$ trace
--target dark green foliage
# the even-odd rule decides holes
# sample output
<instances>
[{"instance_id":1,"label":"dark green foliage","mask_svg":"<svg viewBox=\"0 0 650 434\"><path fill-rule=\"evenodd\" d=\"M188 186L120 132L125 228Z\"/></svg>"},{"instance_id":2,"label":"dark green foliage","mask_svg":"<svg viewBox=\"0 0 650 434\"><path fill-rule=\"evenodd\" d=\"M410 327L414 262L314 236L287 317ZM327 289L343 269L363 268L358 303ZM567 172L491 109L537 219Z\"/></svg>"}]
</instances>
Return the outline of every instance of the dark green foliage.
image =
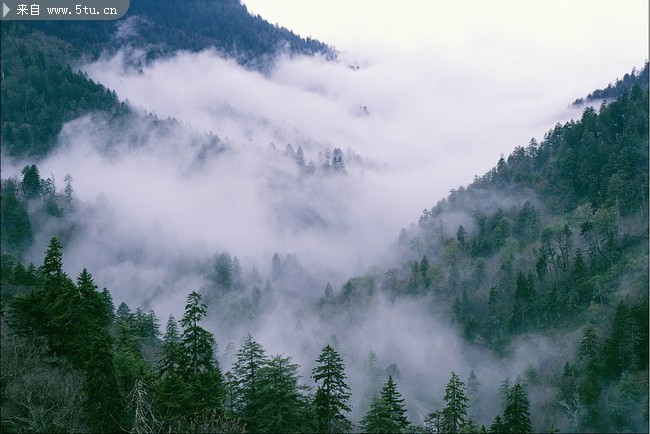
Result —
<instances>
[{"instance_id":1,"label":"dark green foliage","mask_svg":"<svg viewBox=\"0 0 650 434\"><path fill-rule=\"evenodd\" d=\"M19 255L31 245L33 237L31 221L27 209L27 204L22 198L16 181L11 179L2 180L0 195L0 233L2 234L0 246L2 250Z\"/></svg>"},{"instance_id":2,"label":"dark green foliage","mask_svg":"<svg viewBox=\"0 0 650 434\"><path fill-rule=\"evenodd\" d=\"M196 292L192 292L188 297L185 312L180 322L183 328L183 332L181 336L181 342L186 359L184 362L185 374L189 377L196 375L200 372L218 369L218 364L214 358L215 340L211 333L199 326L199 322L206 316L207 306L201 300L201 295Z\"/></svg>"},{"instance_id":3,"label":"dark green foliage","mask_svg":"<svg viewBox=\"0 0 650 434\"><path fill-rule=\"evenodd\" d=\"M23 177L21 185L22 189L23 196L28 199L40 198L42 190L41 183L41 178L38 169L36 165L31 166L26 166L22 171Z\"/></svg>"},{"instance_id":4,"label":"dark green foliage","mask_svg":"<svg viewBox=\"0 0 650 434\"><path fill-rule=\"evenodd\" d=\"M129 20L137 27L137 31L130 35L127 40L129 44L149 49L149 58L164 56L179 50L201 51L213 47L245 64L253 66L263 62L265 57L275 55L286 46L289 52L295 54L306 54L321 53L333 56L332 50L322 43L310 38L303 39L284 28L272 25L258 16L251 16L244 5L238 1L220 0L208 1L192 0L188 2L143 0L132 3L126 15L118 21L91 22L77 21L46 21L30 23L35 27L69 42L76 49L96 57L104 50L112 51L116 48L114 35L117 25Z\"/></svg>"},{"instance_id":5,"label":"dark green foliage","mask_svg":"<svg viewBox=\"0 0 650 434\"><path fill-rule=\"evenodd\" d=\"M636 86L647 90L649 81L649 72L648 61L640 71L633 69L631 73L626 73L622 79L617 79L614 84L609 84L606 88L596 90L591 93L585 98L578 99L572 104L578 106L588 102L594 102L600 100L614 100L622 96L624 93L633 91Z\"/></svg>"},{"instance_id":6,"label":"dark green foliage","mask_svg":"<svg viewBox=\"0 0 650 434\"><path fill-rule=\"evenodd\" d=\"M368 412L361 421L361 425L365 433L396 433L405 432L409 428L410 424L406 416L406 409L403 404L404 400L399 392L391 376L390 375L382 390L380 395L374 397Z\"/></svg>"},{"instance_id":7,"label":"dark green foliage","mask_svg":"<svg viewBox=\"0 0 650 434\"><path fill-rule=\"evenodd\" d=\"M207 307L202 301L201 294L192 291L188 296L184 314L181 320L183 330L179 331L178 326L173 316L169 318L161 347L161 358L158 364L158 381L155 385L154 394L156 403L159 408L160 422L164 429L186 431L200 420L206 423L223 415L224 381L220 366L214 355L216 343L213 335L198 324L205 317ZM148 323L156 315L142 315Z\"/></svg>"},{"instance_id":8,"label":"dark green foliage","mask_svg":"<svg viewBox=\"0 0 650 434\"><path fill-rule=\"evenodd\" d=\"M458 433L466 422L468 406L467 403L468 399L465 393L465 385L453 371L451 377L446 387L444 398L446 405L442 412L442 425L444 432L453 433Z\"/></svg>"},{"instance_id":9,"label":"dark green foliage","mask_svg":"<svg viewBox=\"0 0 650 434\"><path fill-rule=\"evenodd\" d=\"M345 414L351 410L347 403L350 397L349 387L348 387L342 359L338 352L331 346L327 345L316 360L318 366L312 370L312 377L318 385L314 400L314 408L317 428L318 432L343 432L350 430L350 423Z\"/></svg>"},{"instance_id":10,"label":"dark green foliage","mask_svg":"<svg viewBox=\"0 0 650 434\"><path fill-rule=\"evenodd\" d=\"M128 109L117 100L117 96L102 86L90 80L82 74L73 72L68 64L72 56L70 46L56 38L49 37L31 28L31 24L15 22L5 22L2 26L1 61L3 65L3 88L0 98L0 116L2 135L2 146L7 155L19 157L46 155L52 148L63 123L93 111L100 111L116 115L127 113ZM37 197L40 190L38 174L31 169L25 175L25 192L28 198Z\"/></svg>"},{"instance_id":11,"label":"dark green foliage","mask_svg":"<svg viewBox=\"0 0 650 434\"><path fill-rule=\"evenodd\" d=\"M166 327L166 329L161 346L161 359L159 363L159 371L164 375L178 374L183 362L182 343L181 345L180 335L176 321L172 315L170 315Z\"/></svg>"},{"instance_id":12,"label":"dark green foliage","mask_svg":"<svg viewBox=\"0 0 650 434\"><path fill-rule=\"evenodd\" d=\"M260 421L258 417L260 410L266 404L262 401L261 392L263 383L262 370L268 365L268 360L261 345L253 340L249 334L237 355L237 359L233 366L233 371L232 386L234 390L234 399L232 405L235 411L241 418L248 430L256 430Z\"/></svg>"},{"instance_id":13,"label":"dark green foliage","mask_svg":"<svg viewBox=\"0 0 650 434\"><path fill-rule=\"evenodd\" d=\"M504 411L503 424L503 431L507 433L529 433L533 431L530 419L529 404L527 394L523 387L520 383L516 383L512 388L508 396L508 399L506 407Z\"/></svg>"},{"instance_id":14,"label":"dark green foliage","mask_svg":"<svg viewBox=\"0 0 650 434\"><path fill-rule=\"evenodd\" d=\"M494 419L493 423L490 425L489 432L492 434L497 434L506 433L505 427L501 417L498 413Z\"/></svg>"},{"instance_id":15,"label":"dark green foliage","mask_svg":"<svg viewBox=\"0 0 650 434\"><path fill-rule=\"evenodd\" d=\"M298 365L291 363L291 358L279 356L272 356L259 372L260 381L259 396L260 407L255 418L257 431L264 432L300 433L314 430L310 425L309 404L306 398L301 392L299 384Z\"/></svg>"},{"instance_id":16,"label":"dark green foliage","mask_svg":"<svg viewBox=\"0 0 650 434\"><path fill-rule=\"evenodd\" d=\"M56 238L52 238L47 250L41 272L43 284L24 296L17 296L12 302L11 321L12 327L17 333L44 338L53 354L64 357L71 365L85 372L84 393L85 397L84 406L91 425L98 430L114 432L119 426L123 402L116 378L112 348L113 339L108 330L110 319L104 297L97 291L91 275L85 269L80 273L76 284L63 272L62 245Z\"/></svg>"}]
</instances>

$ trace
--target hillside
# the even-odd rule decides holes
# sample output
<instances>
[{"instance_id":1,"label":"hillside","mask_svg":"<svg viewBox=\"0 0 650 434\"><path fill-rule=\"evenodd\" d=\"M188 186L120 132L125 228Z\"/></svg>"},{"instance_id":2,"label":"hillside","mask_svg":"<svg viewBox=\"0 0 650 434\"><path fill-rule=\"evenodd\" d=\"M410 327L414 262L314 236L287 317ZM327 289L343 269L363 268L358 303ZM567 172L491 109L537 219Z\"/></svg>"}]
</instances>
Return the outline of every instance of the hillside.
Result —
<instances>
[{"instance_id":1,"label":"hillside","mask_svg":"<svg viewBox=\"0 0 650 434\"><path fill-rule=\"evenodd\" d=\"M285 50L292 54L321 54L334 57L335 51L323 43L310 38L303 38L284 28L270 24L259 16L252 16L239 0L193 0L187 1L133 0L125 16L115 21L94 22L74 21L39 21L30 23L34 28L72 44L77 56L89 56L95 59L104 52L112 53L125 46L145 50L149 59L166 56L179 50L199 51L209 48L215 48L226 56L233 57L244 64L261 67L277 53Z\"/></svg>"},{"instance_id":2,"label":"hillside","mask_svg":"<svg viewBox=\"0 0 650 434\"><path fill-rule=\"evenodd\" d=\"M573 104L575 106L579 106L597 101L614 100L620 97L626 92L630 92L637 85L643 89L647 89L650 83L649 68L647 60L644 66L640 71L635 69L630 73L626 73L622 79L617 79L614 84L609 84L606 88L596 90L588 95L586 98L577 99Z\"/></svg>"},{"instance_id":3,"label":"hillside","mask_svg":"<svg viewBox=\"0 0 650 434\"><path fill-rule=\"evenodd\" d=\"M252 16L239 1L223 0L198 0L190 2L145 0L132 1L128 14L116 21L61 21L1 22L2 95L0 103L2 152L8 156L42 158L50 152L64 123L90 113L99 112L108 114L115 119L129 114L130 110L119 96L71 66L90 59L96 59L102 54L110 55L121 49L141 50L146 54L141 62L170 55L179 50L197 51L214 48L224 56L233 58L250 68L268 69L274 57L281 53L312 55L320 54L330 58L335 56L334 50L326 45L310 38L304 39L284 28L271 25L258 16Z\"/></svg>"}]
</instances>

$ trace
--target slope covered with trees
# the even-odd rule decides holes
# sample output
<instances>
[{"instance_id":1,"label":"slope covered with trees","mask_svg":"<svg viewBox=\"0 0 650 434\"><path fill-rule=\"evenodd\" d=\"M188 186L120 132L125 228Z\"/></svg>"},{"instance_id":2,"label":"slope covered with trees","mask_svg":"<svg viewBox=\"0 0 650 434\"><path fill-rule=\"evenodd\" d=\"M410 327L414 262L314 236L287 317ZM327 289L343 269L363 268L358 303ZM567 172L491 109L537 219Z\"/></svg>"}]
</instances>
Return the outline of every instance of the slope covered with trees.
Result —
<instances>
[{"instance_id":1,"label":"slope covered with trees","mask_svg":"<svg viewBox=\"0 0 650 434\"><path fill-rule=\"evenodd\" d=\"M606 88L596 90L588 95L586 98L581 98L574 101L573 106L579 106L588 103L592 103L596 101L609 100L614 100L618 98L626 92L630 92L637 85L644 89L648 89L650 81L649 70L649 65L647 61L640 71L633 69L631 73L626 73L622 79L617 79L614 84L609 84Z\"/></svg>"},{"instance_id":2,"label":"slope covered with trees","mask_svg":"<svg viewBox=\"0 0 650 434\"><path fill-rule=\"evenodd\" d=\"M64 123L90 113L100 112L115 119L132 114L129 108L114 92L91 80L82 72L71 68L71 64L98 58L102 54L112 54L123 48L143 50L146 54L144 61L171 55L179 50L198 51L213 48L222 54L252 68L266 69L279 53L312 55L321 54L329 58L335 57L335 51L323 43L310 38L304 39L288 30L268 23L260 17L249 14L245 6L238 1L226 0L161 1L153 0L133 0L127 14L117 21L4 21L0 24L1 36L0 61L2 65L0 112L2 150L7 156L40 158L48 154L53 147Z\"/></svg>"},{"instance_id":3,"label":"slope covered with trees","mask_svg":"<svg viewBox=\"0 0 650 434\"><path fill-rule=\"evenodd\" d=\"M334 50L321 42L310 38L302 38L285 28L270 24L259 16L253 16L239 0L191 0L187 1L173 0L133 0L125 16L115 21L36 21L31 25L47 34L53 35L71 44L79 54L86 54L96 58L104 51L112 52L126 45L146 50L149 58L165 56L180 50L199 51L209 48L214 48L227 55L235 58L244 64L262 66L263 60L285 50L292 54L323 54L327 56L335 56Z\"/></svg>"},{"instance_id":4,"label":"slope covered with trees","mask_svg":"<svg viewBox=\"0 0 650 434\"><path fill-rule=\"evenodd\" d=\"M117 95L100 84L94 82L82 73L73 71L68 63L72 60L72 47L60 39L48 36L21 23L6 21L0 26L1 36L0 62L2 63L2 74L0 100L0 123L2 151L5 155L17 157L42 157L51 150L64 123L92 112L101 112L113 117L123 116L129 113L127 106L118 100Z\"/></svg>"}]
</instances>

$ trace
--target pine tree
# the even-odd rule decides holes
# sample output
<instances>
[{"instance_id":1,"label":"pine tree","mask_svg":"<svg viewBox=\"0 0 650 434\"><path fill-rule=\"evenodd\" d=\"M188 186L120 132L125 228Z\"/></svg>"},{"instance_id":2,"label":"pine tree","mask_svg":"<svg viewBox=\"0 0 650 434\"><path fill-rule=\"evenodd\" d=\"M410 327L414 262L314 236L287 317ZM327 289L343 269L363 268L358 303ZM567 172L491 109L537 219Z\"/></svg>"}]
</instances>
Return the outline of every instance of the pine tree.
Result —
<instances>
[{"instance_id":1,"label":"pine tree","mask_svg":"<svg viewBox=\"0 0 650 434\"><path fill-rule=\"evenodd\" d=\"M364 432L371 433L394 433L405 432L410 426L406 413L406 409L403 404L404 400L399 393L391 375L382 389L380 396L376 396L371 404L369 411L361 422Z\"/></svg>"},{"instance_id":2,"label":"pine tree","mask_svg":"<svg viewBox=\"0 0 650 434\"><path fill-rule=\"evenodd\" d=\"M177 373L182 364L182 346L178 327L176 321L171 314L166 325L166 330L161 347L161 359L159 363L159 370L162 375L174 373Z\"/></svg>"},{"instance_id":3,"label":"pine tree","mask_svg":"<svg viewBox=\"0 0 650 434\"><path fill-rule=\"evenodd\" d=\"M446 405L442 412L443 414L443 427L445 432L452 433L458 433L463 425L467 416L467 398L465 394L465 385L453 371L452 375L446 387L444 399Z\"/></svg>"},{"instance_id":4,"label":"pine tree","mask_svg":"<svg viewBox=\"0 0 650 434\"><path fill-rule=\"evenodd\" d=\"M529 433L533 431L530 419L529 406L527 395L523 387L520 383L516 383L512 388L508 397L508 403L504 411L503 423L505 432L514 433Z\"/></svg>"},{"instance_id":5,"label":"pine tree","mask_svg":"<svg viewBox=\"0 0 650 434\"><path fill-rule=\"evenodd\" d=\"M186 375L190 377L204 370L212 370L217 368L217 363L214 357L215 339L211 333L199 326L199 322L206 316L207 306L201 300L201 295L196 292L192 292L188 297L181 323L183 330L181 337L181 342L186 360L185 365Z\"/></svg>"},{"instance_id":6,"label":"pine tree","mask_svg":"<svg viewBox=\"0 0 650 434\"><path fill-rule=\"evenodd\" d=\"M499 434L507 432L505 429L501 416L497 414L493 422L490 426L489 431L492 434Z\"/></svg>"},{"instance_id":7,"label":"pine tree","mask_svg":"<svg viewBox=\"0 0 650 434\"><path fill-rule=\"evenodd\" d=\"M207 307L201 300L201 294L193 291L188 297L181 323L183 330L180 339L183 354L182 358L181 375L190 386L193 400L195 414L210 410L221 412L224 393L223 377L220 366L214 355L214 350L216 345L214 337L211 333L199 326L199 322L206 316Z\"/></svg>"},{"instance_id":8,"label":"pine tree","mask_svg":"<svg viewBox=\"0 0 650 434\"><path fill-rule=\"evenodd\" d=\"M255 426L258 431L265 432L299 433L311 430L307 423L309 419L307 415L307 401L300 391L298 369L298 365L291 362L290 357L274 356L259 370L259 401L261 405L255 419Z\"/></svg>"},{"instance_id":9,"label":"pine tree","mask_svg":"<svg viewBox=\"0 0 650 434\"><path fill-rule=\"evenodd\" d=\"M68 173L64 178L65 185L64 190L64 195L65 201L68 205L71 204L72 200L72 194L74 190L73 191L72 184L72 178Z\"/></svg>"},{"instance_id":10,"label":"pine tree","mask_svg":"<svg viewBox=\"0 0 650 434\"><path fill-rule=\"evenodd\" d=\"M425 429L427 433L441 433L443 428L443 416L441 411L431 411L425 418Z\"/></svg>"},{"instance_id":11,"label":"pine tree","mask_svg":"<svg viewBox=\"0 0 650 434\"><path fill-rule=\"evenodd\" d=\"M235 387L235 395L234 406L235 412L239 414L249 430L253 431L257 430L258 414L264 404L261 399L260 395L260 391L262 383L261 372L268 362L263 347L248 335L242 347L237 354L237 359L233 366L233 371Z\"/></svg>"},{"instance_id":12,"label":"pine tree","mask_svg":"<svg viewBox=\"0 0 650 434\"><path fill-rule=\"evenodd\" d=\"M347 403L350 397L349 387L348 387L342 359L338 352L328 344L316 360L318 366L312 370L312 377L316 383L319 383L314 400L314 404L317 428L319 432L341 432L349 430L350 422L344 414L351 410Z\"/></svg>"},{"instance_id":13,"label":"pine tree","mask_svg":"<svg viewBox=\"0 0 650 434\"><path fill-rule=\"evenodd\" d=\"M479 393L481 384L472 369L467 381L467 394L469 406L472 410L471 412L473 417L478 418L478 410L480 402Z\"/></svg>"},{"instance_id":14,"label":"pine tree","mask_svg":"<svg viewBox=\"0 0 650 434\"><path fill-rule=\"evenodd\" d=\"M23 176L22 183L22 188L24 197L31 199L40 197L41 193L41 185L42 181L37 165L33 165L31 166L25 166L22 171Z\"/></svg>"}]
</instances>

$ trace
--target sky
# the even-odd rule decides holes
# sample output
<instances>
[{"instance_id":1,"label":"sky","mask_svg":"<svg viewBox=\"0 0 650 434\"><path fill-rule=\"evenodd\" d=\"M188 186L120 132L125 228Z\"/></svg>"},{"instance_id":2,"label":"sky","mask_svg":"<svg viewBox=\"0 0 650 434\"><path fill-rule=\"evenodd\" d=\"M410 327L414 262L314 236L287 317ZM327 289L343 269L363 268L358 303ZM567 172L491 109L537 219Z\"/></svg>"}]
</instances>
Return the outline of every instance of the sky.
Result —
<instances>
[{"instance_id":1,"label":"sky","mask_svg":"<svg viewBox=\"0 0 650 434\"><path fill-rule=\"evenodd\" d=\"M499 0L488 2L473 0L448 1L432 0L413 0L403 3L381 0L339 0L306 2L299 0L243 0L251 13L259 14L268 21L288 28L303 36L310 36L334 45L340 50L346 51L362 46L368 48L408 50L427 49L433 54L443 54L493 68L500 64L505 69L549 68L554 65L556 72L563 71L569 74L579 66L598 66L607 77L645 61L648 51L648 2L641 0L627 0L623 2L608 0L553 0L542 2L523 2L515 0Z\"/></svg>"},{"instance_id":2,"label":"sky","mask_svg":"<svg viewBox=\"0 0 650 434\"><path fill-rule=\"evenodd\" d=\"M304 36L314 37L332 45L342 52L353 57L366 55L387 56L411 55L444 65L452 65L455 70L486 81L487 91L502 96L515 92L526 94L560 92L567 98L585 95L594 89L603 87L635 66L639 69L648 57L648 2L643 0L617 2L610 0L554 0L539 2L508 0L486 1L468 0L452 1L430 0L415 0L404 2L361 0L304 1L296 0L243 0L249 11Z\"/></svg>"}]
</instances>

